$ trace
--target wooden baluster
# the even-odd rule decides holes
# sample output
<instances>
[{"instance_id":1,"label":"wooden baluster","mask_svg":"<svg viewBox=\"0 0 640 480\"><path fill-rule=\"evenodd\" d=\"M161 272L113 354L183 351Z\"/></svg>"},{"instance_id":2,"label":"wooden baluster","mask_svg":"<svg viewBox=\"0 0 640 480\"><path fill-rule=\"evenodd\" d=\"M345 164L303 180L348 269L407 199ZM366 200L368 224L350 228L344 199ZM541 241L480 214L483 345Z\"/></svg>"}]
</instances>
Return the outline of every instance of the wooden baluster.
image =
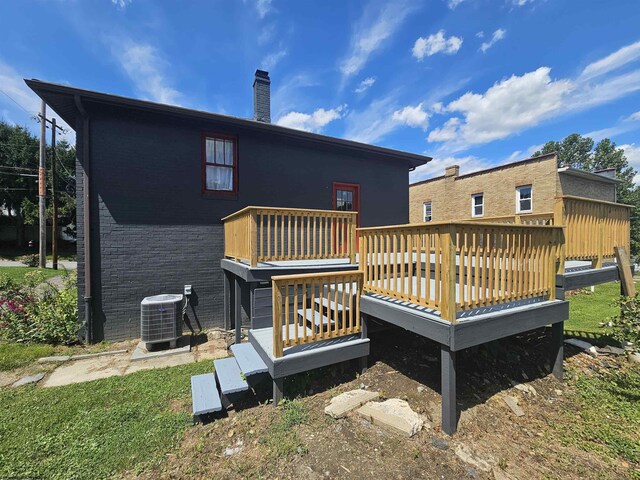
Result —
<instances>
[{"instance_id":1,"label":"wooden baluster","mask_svg":"<svg viewBox=\"0 0 640 480\"><path fill-rule=\"evenodd\" d=\"M274 356L277 358L283 356L282 323L282 317L281 319L282 311L282 294L280 290L280 285L274 280L272 283L272 302L273 310L272 314L273 318L273 346Z\"/></svg>"},{"instance_id":2,"label":"wooden baluster","mask_svg":"<svg viewBox=\"0 0 640 480\"><path fill-rule=\"evenodd\" d=\"M307 293L309 288L309 284L307 279L302 281L303 292L302 290L302 307L303 311L306 311L308 307L307 298ZM303 343L307 343L307 336L306 321L303 317L303 322L301 326L302 334ZM313 308L313 305L310 306Z\"/></svg>"}]
</instances>

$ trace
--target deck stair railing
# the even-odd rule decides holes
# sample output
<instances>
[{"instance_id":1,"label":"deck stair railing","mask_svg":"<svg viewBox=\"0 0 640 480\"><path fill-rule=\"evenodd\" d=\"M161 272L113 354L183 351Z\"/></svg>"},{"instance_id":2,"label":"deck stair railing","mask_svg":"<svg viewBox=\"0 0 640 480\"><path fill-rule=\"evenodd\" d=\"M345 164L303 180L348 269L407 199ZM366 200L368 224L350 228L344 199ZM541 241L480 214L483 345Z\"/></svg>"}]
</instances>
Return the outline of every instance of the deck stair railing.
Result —
<instances>
[{"instance_id":1,"label":"deck stair railing","mask_svg":"<svg viewBox=\"0 0 640 480\"><path fill-rule=\"evenodd\" d=\"M253 267L257 266L258 262L347 258L352 263L356 263L356 240L357 212L307 209L260 207L249 206L228 216L223 219L225 235L225 257L240 261L246 261Z\"/></svg>"},{"instance_id":2,"label":"deck stair railing","mask_svg":"<svg viewBox=\"0 0 640 480\"><path fill-rule=\"evenodd\" d=\"M273 335L273 352L275 357L282 357L284 348L299 345L303 345L361 332L360 303L364 274L360 271L332 272L286 275L272 277Z\"/></svg>"},{"instance_id":3,"label":"deck stair railing","mask_svg":"<svg viewBox=\"0 0 640 480\"><path fill-rule=\"evenodd\" d=\"M456 323L457 312L537 297L555 298L555 276L558 268L557 253L563 243L562 227L533 225L466 222L433 222L435 223L366 228L360 229L360 265L364 275L363 291L378 294L439 311L442 319Z\"/></svg>"}]
</instances>

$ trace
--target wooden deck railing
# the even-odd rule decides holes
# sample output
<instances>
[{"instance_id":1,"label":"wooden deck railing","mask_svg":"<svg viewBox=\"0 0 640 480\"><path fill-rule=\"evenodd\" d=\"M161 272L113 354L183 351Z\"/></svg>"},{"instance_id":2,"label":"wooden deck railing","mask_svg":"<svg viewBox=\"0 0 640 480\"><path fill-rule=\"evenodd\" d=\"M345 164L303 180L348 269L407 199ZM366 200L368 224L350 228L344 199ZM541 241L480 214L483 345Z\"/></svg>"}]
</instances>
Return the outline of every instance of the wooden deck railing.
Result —
<instances>
[{"instance_id":1,"label":"wooden deck railing","mask_svg":"<svg viewBox=\"0 0 640 480\"><path fill-rule=\"evenodd\" d=\"M554 212L546 212L548 213L532 214L523 214L502 216L486 217L480 217L469 219L470 222L487 223L503 223L514 224L537 225L554 225Z\"/></svg>"},{"instance_id":2,"label":"wooden deck railing","mask_svg":"<svg viewBox=\"0 0 640 480\"><path fill-rule=\"evenodd\" d=\"M615 254L614 247L619 246L625 246L628 253L630 245L630 211L632 207L624 204L594 200L571 196L561 196L556 199L555 218L555 224L561 224L565 227L566 245L563 254L567 260L591 260L595 268L601 268L604 259L613 258Z\"/></svg>"},{"instance_id":3,"label":"wooden deck railing","mask_svg":"<svg viewBox=\"0 0 640 480\"><path fill-rule=\"evenodd\" d=\"M223 219L225 234L225 257L248 262L253 267L257 266L258 262L347 258L354 264L356 260L356 224L357 212L263 207L247 207Z\"/></svg>"},{"instance_id":4,"label":"wooden deck railing","mask_svg":"<svg viewBox=\"0 0 640 480\"><path fill-rule=\"evenodd\" d=\"M470 222L442 222L436 223L367 228L360 229L360 264L364 274L364 290L440 311L442 318L455 323L457 311L542 296L555 300L555 277L557 270L557 252L563 243L562 228L553 226L489 224Z\"/></svg>"},{"instance_id":5,"label":"wooden deck railing","mask_svg":"<svg viewBox=\"0 0 640 480\"><path fill-rule=\"evenodd\" d=\"M273 352L275 357L282 357L284 348L361 332L360 309L360 298L363 282L363 273L359 271L345 271L343 272L334 272L288 275L272 277L273 333ZM318 322L317 328L307 329L307 318L299 319L299 309L316 312L326 310L332 322Z\"/></svg>"}]
</instances>

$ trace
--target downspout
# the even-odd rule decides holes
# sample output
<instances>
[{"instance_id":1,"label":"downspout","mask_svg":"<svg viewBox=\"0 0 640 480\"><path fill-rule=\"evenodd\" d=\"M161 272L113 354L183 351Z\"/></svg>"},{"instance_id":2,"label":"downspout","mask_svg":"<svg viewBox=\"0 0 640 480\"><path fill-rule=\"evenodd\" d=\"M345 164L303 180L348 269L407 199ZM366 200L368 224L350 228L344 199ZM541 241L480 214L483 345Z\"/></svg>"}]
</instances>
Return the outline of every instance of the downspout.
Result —
<instances>
[{"instance_id":1,"label":"downspout","mask_svg":"<svg viewBox=\"0 0 640 480\"><path fill-rule=\"evenodd\" d=\"M92 306L92 279L91 260L90 217L90 184L89 180L90 176L89 129L89 118L79 95L75 95L74 100L76 106L82 118L82 139L83 179L83 232L84 236L83 240L84 252L84 287L85 319L86 343L93 343Z\"/></svg>"}]
</instances>

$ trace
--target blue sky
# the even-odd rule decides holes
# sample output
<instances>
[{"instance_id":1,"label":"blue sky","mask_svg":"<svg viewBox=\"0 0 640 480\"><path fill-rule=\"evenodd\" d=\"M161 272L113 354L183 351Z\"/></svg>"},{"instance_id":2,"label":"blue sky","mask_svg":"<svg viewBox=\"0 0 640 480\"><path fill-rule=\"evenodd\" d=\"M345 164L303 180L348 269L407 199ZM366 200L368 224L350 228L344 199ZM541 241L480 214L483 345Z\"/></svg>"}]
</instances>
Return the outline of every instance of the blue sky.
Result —
<instances>
[{"instance_id":1,"label":"blue sky","mask_svg":"<svg viewBox=\"0 0 640 480\"><path fill-rule=\"evenodd\" d=\"M239 0L188 2L136 0L29 0L0 3L3 32L0 53L0 114L3 119L38 130L29 113L38 111L38 100L23 84L22 77L36 78L100 91L244 117L252 117L252 79L256 67L272 72L272 121L287 126L433 156L435 161L411 174L412 182L442 173L445 166L456 163L466 172L526 157L547 140L560 139L573 132L591 135L597 140L607 135L623 147L634 167L640 169L640 7L637 0L596 1L584 0L452 0L332 1Z\"/></svg>"}]
</instances>

